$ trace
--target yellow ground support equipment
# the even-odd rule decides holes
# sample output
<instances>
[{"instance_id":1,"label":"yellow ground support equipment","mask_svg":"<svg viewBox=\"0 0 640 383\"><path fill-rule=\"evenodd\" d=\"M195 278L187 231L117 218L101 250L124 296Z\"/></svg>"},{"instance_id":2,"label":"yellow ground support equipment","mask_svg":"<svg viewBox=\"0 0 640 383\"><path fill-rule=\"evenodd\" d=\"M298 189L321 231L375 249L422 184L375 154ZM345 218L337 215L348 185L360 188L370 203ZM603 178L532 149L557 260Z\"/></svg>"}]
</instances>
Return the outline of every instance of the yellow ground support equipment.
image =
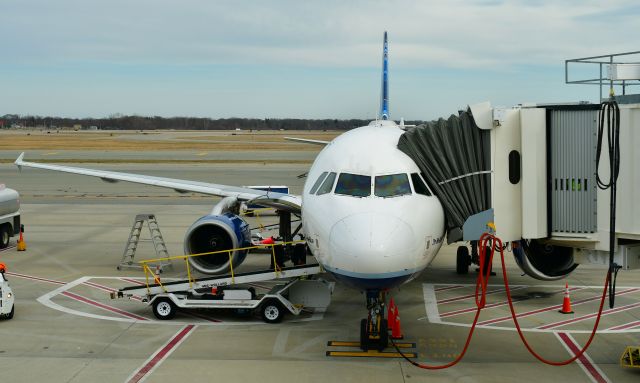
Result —
<instances>
[{"instance_id":1,"label":"yellow ground support equipment","mask_svg":"<svg viewBox=\"0 0 640 383\"><path fill-rule=\"evenodd\" d=\"M640 347L628 346L625 351L622 355L620 359L620 363L622 367L640 368Z\"/></svg>"}]
</instances>

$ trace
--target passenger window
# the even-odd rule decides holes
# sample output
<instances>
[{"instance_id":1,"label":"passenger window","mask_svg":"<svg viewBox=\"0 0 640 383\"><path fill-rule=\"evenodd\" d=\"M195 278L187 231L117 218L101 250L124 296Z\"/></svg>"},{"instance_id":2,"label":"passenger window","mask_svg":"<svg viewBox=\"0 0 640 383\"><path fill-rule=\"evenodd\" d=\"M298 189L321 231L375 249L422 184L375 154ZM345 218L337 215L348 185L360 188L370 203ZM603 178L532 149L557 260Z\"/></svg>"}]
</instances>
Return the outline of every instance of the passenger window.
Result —
<instances>
[{"instance_id":1,"label":"passenger window","mask_svg":"<svg viewBox=\"0 0 640 383\"><path fill-rule=\"evenodd\" d=\"M399 174L380 176L375 177L375 196L380 197L392 197L411 194L411 189L407 175L403 173Z\"/></svg>"},{"instance_id":2,"label":"passenger window","mask_svg":"<svg viewBox=\"0 0 640 383\"><path fill-rule=\"evenodd\" d=\"M359 175L347 173L341 173L336 186L335 193L338 194L360 197L368 197L371 193L371 177L369 176Z\"/></svg>"},{"instance_id":3,"label":"passenger window","mask_svg":"<svg viewBox=\"0 0 640 383\"><path fill-rule=\"evenodd\" d=\"M334 181L335 181L336 173L332 172L331 172L326 178L322 185L318 190L317 195L321 195L325 194L330 193L333 187Z\"/></svg>"},{"instance_id":4,"label":"passenger window","mask_svg":"<svg viewBox=\"0 0 640 383\"><path fill-rule=\"evenodd\" d=\"M315 194L315 193L322 183L322 182L325 178L327 174L327 172L323 172L319 177L313 186L310 191L310 194Z\"/></svg>"},{"instance_id":5,"label":"passenger window","mask_svg":"<svg viewBox=\"0 0 640 383\"><path fill-rule=\"evenodd\" d=\"M418 194L420 194L428 196L432 196L428 188L421 177L420 177L418 173L412 173L411 176L415 192Z\"/></svg>"}]
</instances>

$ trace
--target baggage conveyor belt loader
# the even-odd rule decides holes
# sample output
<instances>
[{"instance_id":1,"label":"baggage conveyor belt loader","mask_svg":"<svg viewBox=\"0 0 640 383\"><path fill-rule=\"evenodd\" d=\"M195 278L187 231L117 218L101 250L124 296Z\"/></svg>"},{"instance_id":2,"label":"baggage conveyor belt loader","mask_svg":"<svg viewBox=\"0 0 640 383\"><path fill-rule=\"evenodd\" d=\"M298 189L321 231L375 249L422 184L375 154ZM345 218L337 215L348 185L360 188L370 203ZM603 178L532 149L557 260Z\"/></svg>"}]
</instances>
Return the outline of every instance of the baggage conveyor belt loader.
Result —
<instances>
[{"instance_id":1,"label":"baggage conveyor belt loader","mask_svg":"<svg viewBox=\"0 0 640 383\"><path fill-rule=\"evenodd\" d=\"M125 287L111 294L111 298L142 296L142 301L152 306L153 312L158 319L167 320L174 317L178 309L234 309L240 312L258 312L266 323L279 323L287 311L294 315L299 315L303 309L324 309L328 307L334 285L322 279L304 279L323 272L320 265L314 264L241 273L195 279L180 280L162 283L157 276L153 284ZM266 294L258 294L247 284L274 280L283 281L273 286Z\"/></svg>"}]
</instances>

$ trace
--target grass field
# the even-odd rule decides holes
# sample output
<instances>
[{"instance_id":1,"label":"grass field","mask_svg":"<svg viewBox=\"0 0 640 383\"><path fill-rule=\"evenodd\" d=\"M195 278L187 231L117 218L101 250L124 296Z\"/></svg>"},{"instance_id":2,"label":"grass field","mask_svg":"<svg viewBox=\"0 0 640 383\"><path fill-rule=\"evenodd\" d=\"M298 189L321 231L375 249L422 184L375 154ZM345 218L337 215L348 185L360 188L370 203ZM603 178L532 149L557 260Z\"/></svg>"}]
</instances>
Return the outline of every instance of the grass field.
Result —
<instances>
[{"instance_id":1,"label":"grass field","mask_svg":"<svg viewBox=\"0 0 640 383\"><path fill-rule=\"evenodd\" d=\"M257 132L233 131L148 131L141 132L113 131L84 132L33 130L10 130L0 132L0 149L5 150L98 150L125 151L129 150L140 151L171 150L210 150L221 151L254 150L268 151L273 150L302 151L314 150L312 145L284 140L286 136L329 141L341 133L336 131L321 132L315 131L261 131ZM319 150L321 146L315 146Z\"/></svg>"}]
</instances>

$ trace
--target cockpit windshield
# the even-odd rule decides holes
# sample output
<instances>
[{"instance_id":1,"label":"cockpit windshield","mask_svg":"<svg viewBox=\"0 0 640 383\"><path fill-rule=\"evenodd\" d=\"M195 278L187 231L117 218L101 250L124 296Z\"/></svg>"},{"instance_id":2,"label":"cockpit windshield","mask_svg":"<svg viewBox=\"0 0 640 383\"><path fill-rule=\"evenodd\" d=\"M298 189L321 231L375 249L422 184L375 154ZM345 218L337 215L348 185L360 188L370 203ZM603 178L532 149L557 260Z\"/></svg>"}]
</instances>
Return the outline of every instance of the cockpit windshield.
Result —
<instances>
[{"instance_id":1,"label":"cockpit windshield","mask_svg":"<svg viewBox=\"0 0 640 383\"><path fill-rule=\"evenodd\" d=\"M412 193L407 174L401 173L400 174L396 174L380 176L375 176L375 196L380 197L393 197L405 195L409 195Z\"/></svg>"},{"instance_id":2,"label":"cockpit windshield","mask_svg":"<svg viewBox=\"0 0 640 383\"><path fill-rule=\"evenodd\" d=\"M338 178L338 181L335 189L335 193L338 194L360 197L367 197L371 195L371 177L369 176L346 173L341 173Z\"/></svg>"}]
</instances>

